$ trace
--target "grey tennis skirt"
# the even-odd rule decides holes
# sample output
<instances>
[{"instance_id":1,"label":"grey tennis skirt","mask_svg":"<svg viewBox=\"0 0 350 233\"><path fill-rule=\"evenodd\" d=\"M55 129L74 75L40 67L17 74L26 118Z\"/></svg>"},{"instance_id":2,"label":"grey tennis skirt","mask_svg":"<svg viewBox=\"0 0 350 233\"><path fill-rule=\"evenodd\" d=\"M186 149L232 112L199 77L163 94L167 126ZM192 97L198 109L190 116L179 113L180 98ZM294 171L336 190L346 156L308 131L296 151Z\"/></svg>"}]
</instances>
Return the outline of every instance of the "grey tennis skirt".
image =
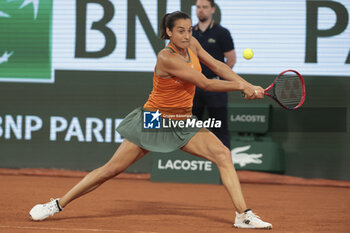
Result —
<instances>
[{"instance_id":1,"label":"grey tennis skirt","mask_svg":"<svg viewBox=\"0 0 350 233\"><path fill-rule=\"evenodd\" d=\"M160 152L164 153L173 151L178 149L182 147L187 144L190 139L200 130L200 128L178 127L174 127L166 128L162 127L158 129L143 129L143 112L144 110L141 106L127 115L124 119L119 125L116 130L121 136L132 142L140 147L149 151ZM194 116L190 119L196 118ZM175 119L170 121L176 121Z\"/></svg>"}]
</instances>

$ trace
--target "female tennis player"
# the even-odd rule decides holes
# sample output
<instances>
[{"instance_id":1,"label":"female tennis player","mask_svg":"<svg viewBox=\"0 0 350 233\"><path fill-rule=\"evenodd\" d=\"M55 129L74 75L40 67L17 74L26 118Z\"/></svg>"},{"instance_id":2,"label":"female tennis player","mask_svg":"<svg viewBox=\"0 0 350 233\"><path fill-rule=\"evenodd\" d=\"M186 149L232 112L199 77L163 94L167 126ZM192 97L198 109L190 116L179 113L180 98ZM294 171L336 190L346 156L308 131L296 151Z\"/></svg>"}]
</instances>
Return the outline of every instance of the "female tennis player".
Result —
<instances>
[{"instance_id":1,"label":"female tennis player","mask_svg":"<svg viewBox=\"0 0 350 233\"><path fill-rule=\"evenodd\" d=\"M185 13L177 11L163 16L161 38L170 40L169 44L159 52L154 70L153 85L153 90L144 106L136 109L128 114L116 130L125 138L112 157L106 164L92 171L70 190L60 198L54 199L45 204L39 204L33 207L29 214L32 220L43 220L61 211L73 200L92 191L108 180L123 172L132 164L150 151L163 152L169 152L180 148L184 151L197 156L203 157L215 163L219 169L222 181L236 209L235 227L244 228L272 228L271 224L263 221L247 207L241 189L239 180L233 165L230 152L215 135L205 128L187 129L176 127L169 129L158 129L150 131L142 130L143 118L142 111L157 111L165 118L169 118L173 121L181 120L191 117L192 102L195 92L195 86L205 90L219 92L239 91L244 93L247 99L263 98L264 92L262 87L252 85L233 72L227 65L213 58L204 50L196 39L192 37L192 23L190 17ZM219 76L226 80L208 79L201 73L201 67L199 61L203 62Z\"/></svg>"}]
</instances>

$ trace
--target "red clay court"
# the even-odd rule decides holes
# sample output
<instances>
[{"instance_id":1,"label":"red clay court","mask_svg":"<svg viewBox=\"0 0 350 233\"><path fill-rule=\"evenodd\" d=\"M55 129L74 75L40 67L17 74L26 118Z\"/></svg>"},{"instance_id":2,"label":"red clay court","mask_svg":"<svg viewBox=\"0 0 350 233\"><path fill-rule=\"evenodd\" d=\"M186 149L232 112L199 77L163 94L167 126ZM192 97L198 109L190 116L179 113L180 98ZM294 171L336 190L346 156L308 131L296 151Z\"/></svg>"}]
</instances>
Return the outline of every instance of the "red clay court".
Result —
<instances>
[{"instance_id":1,"label":"red clay court","mask_svg":"<svg viewBox=\"0 0 350 233\"><path fill-rule=\"evenodd\" d=\"M1 215L0 232L13 233L53 233L60 232L71 233L88 232L135 233L171 233L218 232L222 233L231 232L260 232L264 230L237 229L232 226L234 215L233 206L223 185L188 184L170 183L155 183L149 181L149 175L133 175L123 174L118 178L109 181L93 192L73 202L62 212L42 222L34 222L29 219L28 212L35 204L49 201L50 197L54 198L60 196L81 179L83 172L60 171L51 170L1 169L0 184L2 188L1 195ZM350 232L350 182L296 178L255 172L238 171L242 184L242 188L249 206L265 220L273 223L273 232Z\"/></svg>"}]
</instances>

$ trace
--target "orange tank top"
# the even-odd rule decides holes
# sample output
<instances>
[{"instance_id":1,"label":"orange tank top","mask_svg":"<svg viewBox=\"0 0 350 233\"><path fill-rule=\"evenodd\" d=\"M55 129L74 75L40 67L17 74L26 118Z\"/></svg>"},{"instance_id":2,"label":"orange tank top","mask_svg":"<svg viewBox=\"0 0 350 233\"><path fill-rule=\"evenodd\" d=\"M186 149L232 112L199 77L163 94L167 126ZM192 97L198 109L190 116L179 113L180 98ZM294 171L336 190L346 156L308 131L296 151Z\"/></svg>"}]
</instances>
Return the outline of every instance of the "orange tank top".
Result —
<instances>
[{"instance_id":1,"label":"orange tank top","mask_svg":"<svg viewBox=\"0 0 350 233\"><path fill-rule=\"evenodd\" d=\"M154 71L153 82L153 89L147 101L144 106L145 109L151 111L155 111L159 110L162 115L161 116L165 118L178 119L184 119L188 118L192 116L192 112L193 100L195 92L195 85L189 82L184 81L177 77L165 78L159 77ZM201 66L198 58L196 54L195 55L189 47L187 50L189 56L189 60L185 63L190 66L197 71L201 72ZM175 49L169 44L167 47L175 53Z\"/></svg>"}]
</instances>

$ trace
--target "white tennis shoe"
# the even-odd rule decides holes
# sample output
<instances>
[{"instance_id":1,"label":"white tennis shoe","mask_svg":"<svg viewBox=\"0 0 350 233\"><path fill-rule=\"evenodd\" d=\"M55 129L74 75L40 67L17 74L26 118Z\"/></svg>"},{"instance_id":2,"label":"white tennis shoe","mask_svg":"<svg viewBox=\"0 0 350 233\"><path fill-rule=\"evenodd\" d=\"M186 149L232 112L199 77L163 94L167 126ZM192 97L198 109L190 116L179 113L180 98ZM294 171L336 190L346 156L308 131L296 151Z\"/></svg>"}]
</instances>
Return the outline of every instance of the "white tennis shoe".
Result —
<instances>
[{"instance_id":1,"label":"white tennis shoe","mask_svg":"<svg viewBox=\"0 0 350 233\"><path fill-rule=\"evenodd\" d=\"M29 213L31 219L37 221L41 221L63 210L64 209L60 207L58 201L60 199L51 199L53 198L49 199L51 200L50 202L43 204L38 204L33 207Z\"/></svg>"},{"instance_id":2,"label":"white tennis shoe","mask_svg":"<svg viewBox=\"0 0 350 233\"><path fill-rule=\"evenodd\" d=\"M241 228L245 228L268 229L272 229L272 224L268 223L261 220L260 217L255 214L249 209L244 212L240 214L236 212L236 216L235 220L234 227Z\"/></svg>"}]
</instances>

